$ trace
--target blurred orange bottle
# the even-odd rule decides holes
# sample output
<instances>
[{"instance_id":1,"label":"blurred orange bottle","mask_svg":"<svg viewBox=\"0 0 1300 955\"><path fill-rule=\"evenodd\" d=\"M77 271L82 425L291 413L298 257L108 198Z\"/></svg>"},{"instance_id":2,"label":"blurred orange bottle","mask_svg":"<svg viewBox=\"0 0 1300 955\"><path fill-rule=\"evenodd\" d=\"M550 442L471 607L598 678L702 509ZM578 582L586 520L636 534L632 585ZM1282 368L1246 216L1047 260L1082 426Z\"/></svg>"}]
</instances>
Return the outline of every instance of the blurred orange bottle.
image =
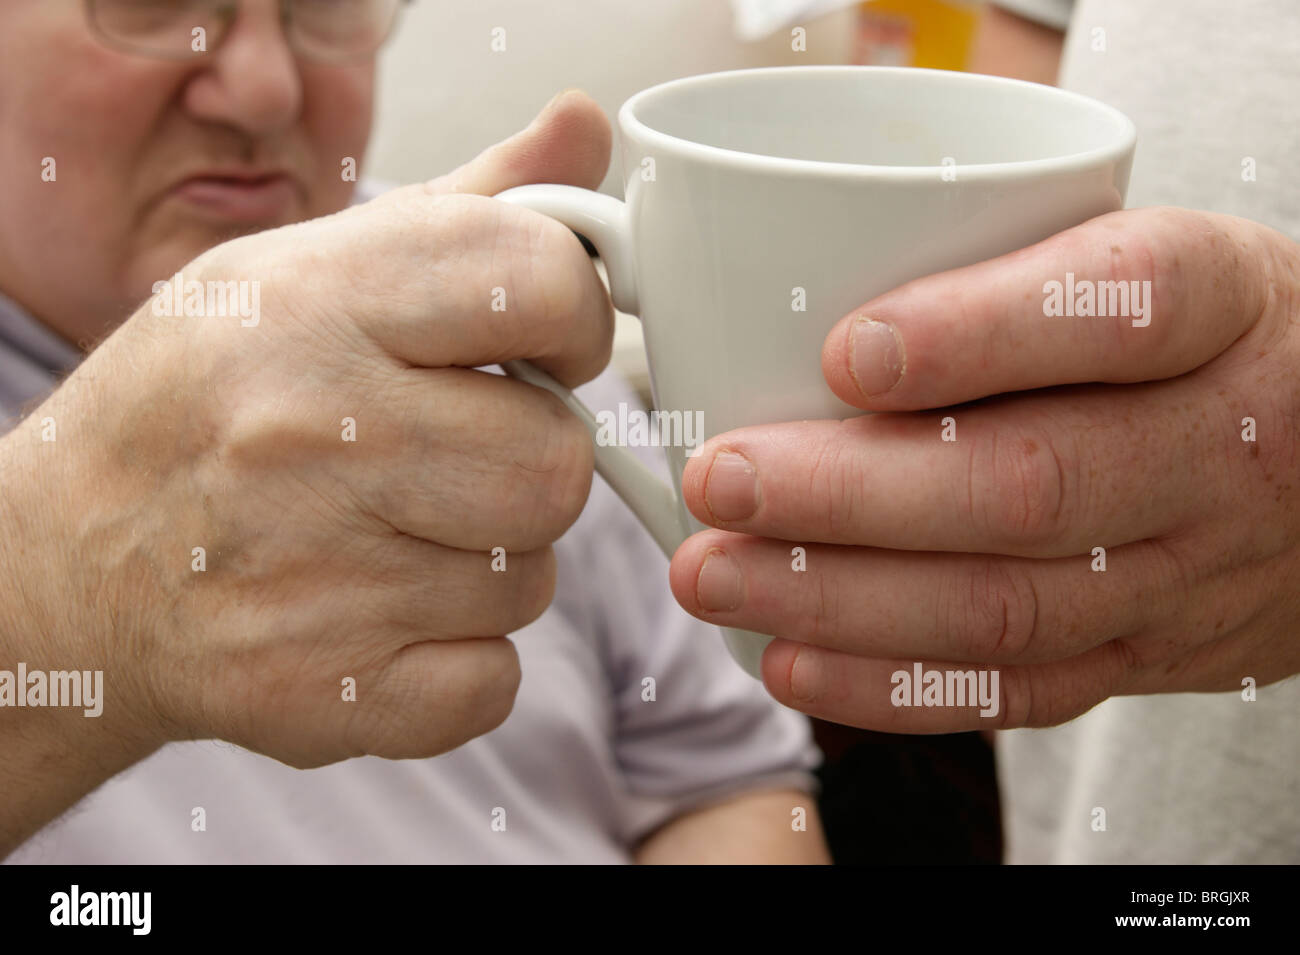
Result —
<instances>
[{"instance_id":1,"label":"blurred orange bottle","mask_svg":"<svg viewBox=\"0 0 1300 955\"><path fill-rule=\"evenodd\" d=\"M864 0L858 7L853 61L858 64L909 66L958 70L965 69L976 25L979 4L970 0Z\"/></svg>"}]
</instances>

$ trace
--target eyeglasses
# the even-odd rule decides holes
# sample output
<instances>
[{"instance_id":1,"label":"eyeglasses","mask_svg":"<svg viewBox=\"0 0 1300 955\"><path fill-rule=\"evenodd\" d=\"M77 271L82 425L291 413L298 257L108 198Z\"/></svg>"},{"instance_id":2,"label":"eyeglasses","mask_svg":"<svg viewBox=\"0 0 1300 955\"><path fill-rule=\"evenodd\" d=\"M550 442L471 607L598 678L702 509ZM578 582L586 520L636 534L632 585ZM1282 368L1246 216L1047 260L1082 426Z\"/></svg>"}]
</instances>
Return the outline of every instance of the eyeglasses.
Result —
<instances>
[{"instance_id":1,"label":"eyeglasses","mask_svg":"<svg viewBox=\"0 0 1300 955\"><path fill-rule=\"evenodd\" d=\"M214 52L225 38L238 15L241 0L84 0L86 18L92 32L105 44L125 52L166 59L188 59ZM307 59L330 63L343 63L366 58L378 50L394 30L400 8L412 0L278 0L281 20L290 49Z\"/></svg>"}]
</instances>

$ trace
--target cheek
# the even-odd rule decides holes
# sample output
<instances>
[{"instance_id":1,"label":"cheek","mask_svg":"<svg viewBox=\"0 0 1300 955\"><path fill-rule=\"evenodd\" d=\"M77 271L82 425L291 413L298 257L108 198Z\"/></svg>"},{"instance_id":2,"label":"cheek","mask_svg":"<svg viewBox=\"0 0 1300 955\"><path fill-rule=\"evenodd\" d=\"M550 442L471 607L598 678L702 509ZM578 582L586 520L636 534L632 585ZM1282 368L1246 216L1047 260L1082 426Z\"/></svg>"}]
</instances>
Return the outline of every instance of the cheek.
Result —
<instances>
[{"instance_id":1,"label":"cheek","mask_svg":"<svg viewBox=\"0 0 1300 955\"><path fill-rule=\"evenodd\" d=\"M19 45L17 73L8 73L4 96L6 137L44 155L56 156L60 169L79 182L114 179L120 192L126 183L122 169L135 161L177 87L176 72L170 65L118 54L90 38L78 17L74 22L64 18L46 25L42 32Z\"/></svg>"},{"instance_id":2,"label":"cheek","mask_svg":"<svg viewBox=\"0 0 1300 955\"><path fill-rule=\"evenodd\" d=\"M309 214L315 216L335 211L347 205L356 184L343 178L344 159L353 159L358 170L362 168L372 121L374 80L373 64L346 70L325 70L304 76L304 99L303 126L313 160L312 191Z\"/></svg>"},{"instance_id":3,"label":"cheek","mask_svg":"<svg viewBox=\"0 0 1300 955\"><path fill-rule=\"evenodd\" d=\"M90 208L83 210L121 228L130 224L132 205L137 196L140 163L177 84L165 72L123 64L120 58L96 66L97 53L79 61L86 66L72 71L38 103L42 116L34 141L56 141L59 154L60 180L66 171L70 186L85 197Z\"/></svg>"},{"instance_id":4,"label":"cheek","mask_svg":"<svg viewBox=\"0 0 1300 955\"><path fill-rule=\"evenodd\" d=\"M176 83L147 61L136 61L107 50L88 37L78 18L42 22L40 30L24 30L22 42L5 51L0 114L0 247L10 266L0 268L0 283L21 287L27 280L64 285L68 275L81 275L103 287L112 288L122 262L131 256L135 167Z\"/></svg>"}]
</instances>

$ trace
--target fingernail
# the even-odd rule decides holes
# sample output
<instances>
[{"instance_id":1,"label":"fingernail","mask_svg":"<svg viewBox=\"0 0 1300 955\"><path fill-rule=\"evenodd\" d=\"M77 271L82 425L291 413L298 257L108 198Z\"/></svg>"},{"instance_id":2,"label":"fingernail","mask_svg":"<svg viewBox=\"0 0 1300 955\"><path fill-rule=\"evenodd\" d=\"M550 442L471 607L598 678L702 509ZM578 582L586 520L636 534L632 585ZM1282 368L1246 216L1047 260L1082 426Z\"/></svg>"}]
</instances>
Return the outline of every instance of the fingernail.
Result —
<instances>
[{"instance_id":1,"label":"fingernail","mask_svg":"<svg viewBox=\"0 0 1300 955\"><path fill-rule=\"evenodd\" d=\"M738 564L725 551L715 548L707 553L697 579L697 599L702 609L709 611L732 611L739 607L743 599L743 582Z\"/></svg>"},{"instance_id":2,"label":"fingernail","mask_svg":"<svg viewBox=\"0 0 1300 955\"><path fill-rule=\"evenodd\" d=\"M883 394L895 387L901 379L905 363L902 343L892 325L862 316L854 322L851 333L850 372L860 392L867 397Z\"/></svg>"},{"instance_id":3,"label":"fingernail","mask_svg":"<svg viewBox=\"0 0 1300 955\"><path fill-rule=\"evenodd\" d=\"M729 451L721 451L714 458L706 481L705 492L705 503L713 517L718 521L725 522L741 520L754 515L758 504L758 483L756 470L750 462L740 454Z\"/></svg>"},{"instance_id":4,"label":"fingernail","mask_svg":"<svg viewBox=\"0 0 1300 955\"><path fill-rule=\"evenodd\" d=\"M790 676L790 690L793 700L799 704L807 704L815 702L824 692L826 680L825 669L823 665L823 654L813 648L800 646L791 667Z\"/></svg>"}]
</instances>

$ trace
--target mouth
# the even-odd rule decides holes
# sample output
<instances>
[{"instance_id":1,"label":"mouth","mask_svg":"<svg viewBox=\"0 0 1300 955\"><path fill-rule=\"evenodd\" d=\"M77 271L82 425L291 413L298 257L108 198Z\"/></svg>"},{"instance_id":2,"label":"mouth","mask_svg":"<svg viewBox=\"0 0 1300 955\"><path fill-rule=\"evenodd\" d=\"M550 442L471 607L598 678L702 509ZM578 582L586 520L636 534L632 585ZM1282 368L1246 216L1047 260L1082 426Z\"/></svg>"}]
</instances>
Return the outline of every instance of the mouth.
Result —
<instances>
[{"instance_id":1,"label":"mouth","mask_svg":"<svg viewBox=\"0 0 1300 955\"><path fill-rule=\"evenodd\" d=\"M172 188L171 195L205 217L237 224L252 224L285 221L298 201L298 189L294 179L284 172L228 171L206 171L185 179Z\"/></svg>"}]
</instances>

